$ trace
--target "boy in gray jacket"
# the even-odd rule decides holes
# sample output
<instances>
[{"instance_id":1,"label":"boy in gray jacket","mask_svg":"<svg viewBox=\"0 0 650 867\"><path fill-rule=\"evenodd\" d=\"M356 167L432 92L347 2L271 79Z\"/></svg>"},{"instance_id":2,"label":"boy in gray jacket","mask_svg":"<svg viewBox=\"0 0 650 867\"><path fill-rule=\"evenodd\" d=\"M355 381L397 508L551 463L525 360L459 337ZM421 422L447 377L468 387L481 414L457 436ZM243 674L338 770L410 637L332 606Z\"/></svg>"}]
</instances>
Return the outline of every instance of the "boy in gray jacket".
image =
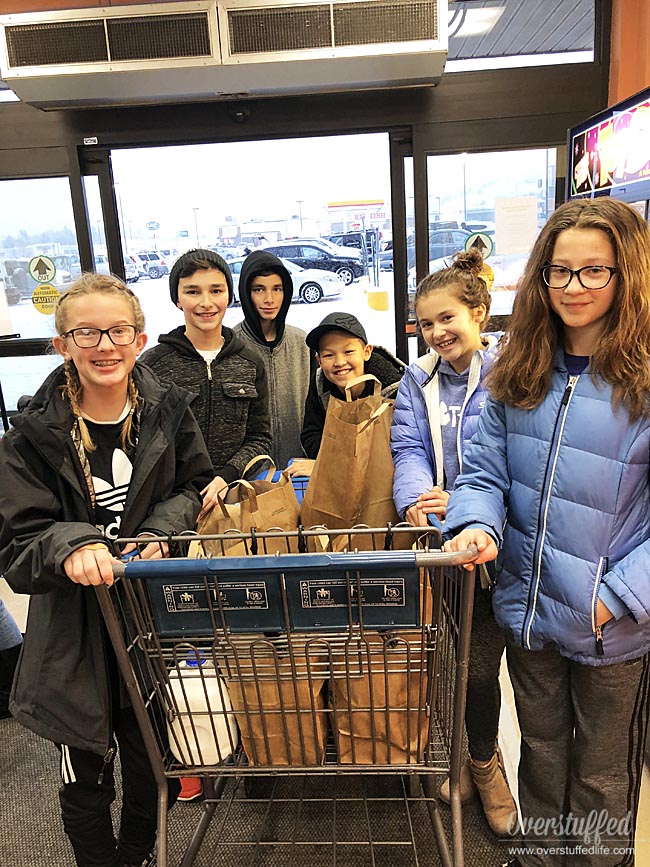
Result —
<instances>
[{"instance_id":1,"label":"boy in gray jacket","mask_svg":"<svg viewBox=\"0 0 650 867\"><path fill-rule=\"evenodd\" d=\"M264 250L255 250L246 259L242 266L239 284L239 294L245 319L233 328L234 332L246 345L254 348L263 359L268 382L271 435L270 454L279 469L285 468L289 460L302 454L300 437L310 373L310 353L305 341L305 331L285 323L293 294L293 286L291 274L278 257Z\"/></svg>"}]
</instances>

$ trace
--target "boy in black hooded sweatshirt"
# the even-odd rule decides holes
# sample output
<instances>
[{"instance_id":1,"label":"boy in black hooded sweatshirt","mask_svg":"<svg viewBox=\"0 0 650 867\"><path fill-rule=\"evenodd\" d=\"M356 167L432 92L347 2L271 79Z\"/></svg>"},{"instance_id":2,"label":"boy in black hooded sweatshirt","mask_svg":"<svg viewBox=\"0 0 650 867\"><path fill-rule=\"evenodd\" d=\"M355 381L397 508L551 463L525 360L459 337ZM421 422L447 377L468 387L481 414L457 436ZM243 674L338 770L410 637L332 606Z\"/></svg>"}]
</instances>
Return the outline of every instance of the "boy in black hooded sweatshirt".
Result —
<instances>
[{"instance_id":1,"label":"boy in black hooded sweatshirt","mask_svg":"<svg viewBox=\"0 0 650 867\"><path fill-rule=\"evenodd\" d=\"M264 250L255 250L247 257L242 266L239 283L239 294L245 320L234 327L234 333L246 344L255 348L263 359L268 382L271 429L271 442L270 453L279 469L285 468L289 460L302 454L300 437L310 373L310 353L305 341L305 331L285 323L293 294L293 286L291 274L278 257Z\"/></svg>"}]
</instances>

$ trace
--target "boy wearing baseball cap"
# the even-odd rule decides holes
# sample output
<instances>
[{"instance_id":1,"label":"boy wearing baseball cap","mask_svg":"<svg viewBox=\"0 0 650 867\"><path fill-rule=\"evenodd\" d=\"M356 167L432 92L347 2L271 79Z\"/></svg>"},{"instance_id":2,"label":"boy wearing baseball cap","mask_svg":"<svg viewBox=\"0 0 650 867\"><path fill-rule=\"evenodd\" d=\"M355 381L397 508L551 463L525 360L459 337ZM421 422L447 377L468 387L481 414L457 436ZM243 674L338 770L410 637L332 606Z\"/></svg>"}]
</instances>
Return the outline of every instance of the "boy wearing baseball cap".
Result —
<instances>
[{"instance_id":1,"label":"boy wearing baseball cap","mask_svg":"<svg viewBox=\"0 0 650 867\"><path fill-rule=\"evenodd\" d=\"M202 432L213 464L214 479L203 491L203 515L217 503L216 495L226 484L241 477L245 466L252 457L269 452L270 428L267 379L262 358L229 328L222 325L226 309L233 299L232 275L226 262L214 251L207 249L193 249L180 256L172 268L169 279L171 300L183 313L186 323L159 337L159 344L140 357L163 380L175 382L197 395L191 406Z\"/></svg>"},{"instance_id":2,"label":"boy wearing baseball cap","mask_svg":"<svg viewBox=\"0 0 650 867\"><path fill-rule=\"evenodd\" d=\"M396 392L406 365L382 347L374 347L368 343L365 330L357 318L350 313L336 312L330 314L306 336L306 344L315 352L319 367L312 376L305 406L305 414L301 436L302 446L307 458L316 459L320 447L328 404L331 394L345 401L345 388L348 382L365 373L374 375L381 383L383 396L391 398ZM373 393L373 384L369 382L354 386L350 392L353 400Z\"/></svg>"}]
</instances>

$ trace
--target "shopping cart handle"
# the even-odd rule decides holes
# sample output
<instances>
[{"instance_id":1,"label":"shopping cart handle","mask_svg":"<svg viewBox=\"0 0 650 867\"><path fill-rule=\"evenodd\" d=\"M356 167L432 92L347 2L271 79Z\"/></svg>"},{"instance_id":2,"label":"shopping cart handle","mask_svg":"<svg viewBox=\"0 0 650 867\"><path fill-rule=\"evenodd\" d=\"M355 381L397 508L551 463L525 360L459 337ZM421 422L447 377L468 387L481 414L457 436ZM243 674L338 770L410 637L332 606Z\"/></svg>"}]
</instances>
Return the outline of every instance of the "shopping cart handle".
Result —
<instances>
[{"instance_id":1,"label":"shopping cart handle","mask_svg":"<svg viewBox=\"0 0 650 867\"><path fill-rule=\"evenodd\" d=\"M464 565L475 561L479 554L478 549L474 544L470 544L468 549L455 552L439 552L441 551L416 552L416 562L418 566L424 567L449 566Z\"/></svg>"},{"instance_id":2,"label":"shopping cart handle","mask_svg":"<svg viewBox=\"0 0 650 867\"><path fill-rule=\"evenodd\" d=\"M358 553L338 552L292 554L282 555L249 555L242 557L220 557L193 559L187 558L172 558L151 560L134 558L126 562L115 562L112 567L115 577L144 578L197 577L213 572L225 573L247 571L277 573L303 572L307 568L314 570L327 570L334 569L355 571L361 568L366 572L374 570L384 572L397 568L442 567L466 564L476 559L479 551L471 545L468 550L458 552L428 551L378 551Z\"/></svg>"}]
</instances>

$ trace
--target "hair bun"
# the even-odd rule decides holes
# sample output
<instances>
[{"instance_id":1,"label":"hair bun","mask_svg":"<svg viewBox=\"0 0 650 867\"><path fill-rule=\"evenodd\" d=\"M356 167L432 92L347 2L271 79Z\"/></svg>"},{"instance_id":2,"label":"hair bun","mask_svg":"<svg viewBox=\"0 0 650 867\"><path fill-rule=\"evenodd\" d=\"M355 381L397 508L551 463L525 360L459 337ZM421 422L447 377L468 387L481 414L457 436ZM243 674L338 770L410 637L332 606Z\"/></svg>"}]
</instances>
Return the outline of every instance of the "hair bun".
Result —
<instances>
[{"instance_id":1,"label":"hair bun","mask_svg":"<svg viewBox=\"0 0 650 867\"><path fill-rule=\"evenodd\" d=\"M474 248L470 248L470 250L454 254L451 267L464 272L470 272L477 276L480 275L484 265L484 261L480 252Z\"/></svg>"}]
</instances>

